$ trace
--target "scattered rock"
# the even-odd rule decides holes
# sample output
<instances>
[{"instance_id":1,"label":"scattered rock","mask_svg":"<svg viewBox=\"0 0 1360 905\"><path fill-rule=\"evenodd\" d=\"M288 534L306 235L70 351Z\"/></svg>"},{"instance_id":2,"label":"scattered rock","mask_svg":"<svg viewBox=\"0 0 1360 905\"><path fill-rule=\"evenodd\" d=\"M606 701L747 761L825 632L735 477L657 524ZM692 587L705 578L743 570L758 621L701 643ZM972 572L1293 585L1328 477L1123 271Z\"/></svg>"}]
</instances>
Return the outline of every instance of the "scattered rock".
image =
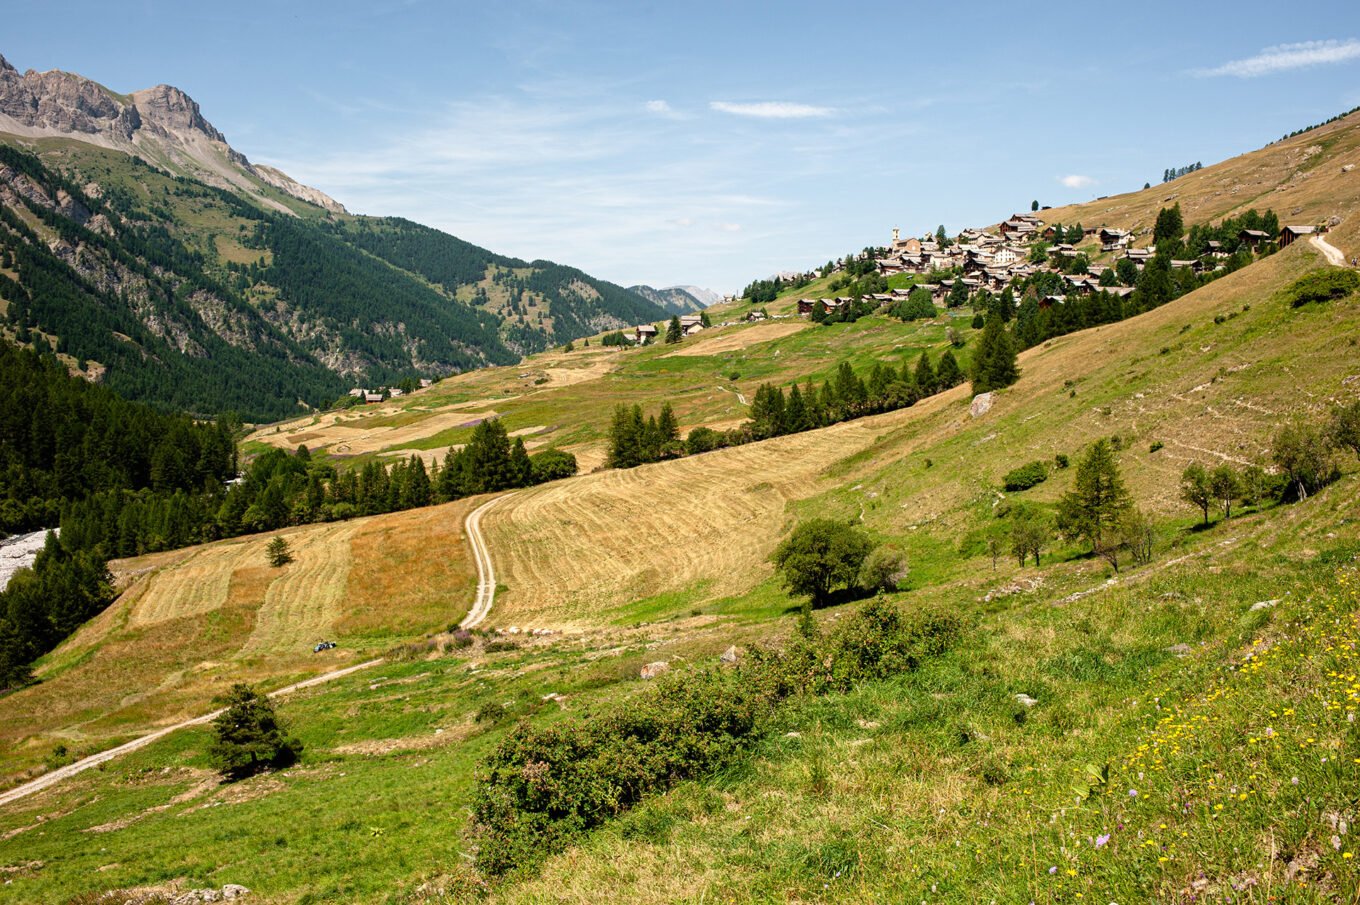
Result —
<instances>
[{"instance_id":1,"label":"scattered rock","mask_svg":"<svg viewBox=\"0 0 1360 905\"><path fill-rule=\"evenodd\" d=\"M730 646L720 655L720 661L724 663L736 663L739 658L739 652L735 646Z\"/></svg>"},{"instance_id":2,"label":"scattered rock","mask_svg":"<svg viewBox=\"0 0 1360 905\"><path fill-rule=\"evenodd\" d=\"M669 664L665 661L656 661L643 666L640 672L640 677L645 680L650 680L658 677L669 670Z\"/></svg>"},{"instance_id":3,"label":"scattered rock","mask_svg":"<svg viewBox=\"0 0 1360 905\"><path fill-rule=\"evenodd\" d=\"M1332 215L1327 221L1327 225L1329 228L1333 228L1339 225L1342 221L1341 217L1337 215Z\"/></svg>"},{"instance_id":4,"label":"scattered rock","mask_svg":"<svg viewBox=\"0 0 1360 905\"><path fill-rule=\"evenodd\" d=\"M790 738L801 738L801 733L797 731L790 731L785 734L785 737Z\"/></svg>"},{"instance_id":5,"label":"scattered rock","mask_svg":"<svg viewBox=\"0 0 1360 905\"><path fill-rule=\"evenodd\" d=\"M1019 693L1014 696L1016 701L1027 708L1031 708L1039 702L1034 698L1024 693Z\"/></svg>"},{"instance_id":6,"label":"scattered rock","mask_svg":"<svg viewBox=\"0 0 1360 905\"><path fill-rule=\"evenodd\" d=\"M554 701L558 700L560 696L555 692L550 692L542 696L541 700L546 701Z\"/></svg>"},{"instance_id":7,"label":"scattered rock","mask_svg":"<svg viewBox=\"0 0 1360 905\"><path fill-rule=\"evenodd\" d=\"M213 903L240 899L250 894L250 889L237 884L228 884L219 889L196 889L177 895L170 899L171 905L201 905L201 903Z\"/></svg>"},{"instance_id":8,"label":"scattered rock","mask_svg":"<svg viewBox=\"0 0 1360 905\"><path fill-rule=\"evenodd\" d=\"M859 719L861 720L857 720L857 724L860 728L868 730L879 728L881 724L879 721Z\"/></svg>"},{"instance_id":9,"label":"scattered rock","mask_svg":"<svg viewBox=\"0 0 1360 905\"><path fill-rule=\"evenodd\" d=\"M1041 577L1019 579L1012 583L991 590L982 598L982 602L990 602L996 599L1022 593L1031 592L1042 586L1043 582Z\"/></svg>"},{"instance_id":10,"label":"scattered rock","mask_svg":"<svg viewBox=\"0 0 1360 905\"><path fill-rule=\"evenodd\" d=\"M970 406L970 416L975 418L986 414L990 411L993 401L993 395L990 391L976 395L973 399Z\"/></svg>"},{"instance_id":11,"label":"scattered rock","mask_svg":"<svg viewBox=\"0 0 1360 905\"><path fill-rule=\"evenodd\" d=\"M1165 649L1166 652L1171 653L1179 658L1183 658L1191 652L1192 648L1188 643L1179 643L1166 648Z\"/></svg>"},{"instance_id":12,"label":"scattered rock","mask_svg":"<svg viewBox=\"0 0 1360 905\"><path fill-rule=\"evenodd\" d=\"M1251 606L1249 611L1253 612L1272 608L1281 601L1278 599L1272 599L1268 600L1260 601Z\"/></svg>"},{"instance_id":13,"label":"scattered rock","mask_svg":"<svg viewBox=\"0 0 1360 905\"><path fill-rule=\"evenodd\" d=\"M1341 167L1341 173L1349 173L1355 169L1355 164L1346 164Z\"/></svg>"},{"instance_id":14,"label":"scattered rock","mask_svg":"<svg viewBox=\"0 0 1360 905\"><path fill-rule=\"evenodd\" d=\"M520 634L521 629L517 626L510 626L508 630L508 634L516 635Z\"/></svg>"}]
</instances>

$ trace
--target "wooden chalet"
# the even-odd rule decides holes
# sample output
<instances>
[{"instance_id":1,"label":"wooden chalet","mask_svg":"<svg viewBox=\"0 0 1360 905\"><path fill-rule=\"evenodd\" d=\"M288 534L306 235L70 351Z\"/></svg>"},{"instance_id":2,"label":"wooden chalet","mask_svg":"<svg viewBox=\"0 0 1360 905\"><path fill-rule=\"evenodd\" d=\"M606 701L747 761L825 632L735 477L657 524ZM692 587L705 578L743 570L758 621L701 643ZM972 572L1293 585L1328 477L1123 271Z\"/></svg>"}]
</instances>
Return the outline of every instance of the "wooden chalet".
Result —
<instances>
[{"instance_id":1,"label":"wooden chalet","mask_svg":"<svg viewBox=\"0 0 1360 905\"><path fill-rule=\"evenodd\" d=\"M1131 232L1124 230L1108 228L1100 228L1099 237L1103 251L1113 251L1127 246L1132 242L1133 236Z\"/></svg>"},{"instance_id":2,"label":"wooden chalet","mask_svg":"<svg viewBox=\"0 0 1360 905\"><path fill-rule=\"evenodd\" d=\"M1304 226L1288 225L1282 228L1279 238L1279 247L1283 248L1293 243L1296 239L1317 233L1317 229L1313 226Z\"/></svg>"},{"instance_id":3,"label":"wooden chalet","mask_svg":"<svg viewBox=\"0 0 1360 905\"><path fill-rule=\"evenodd\" d=\"M1240 241L1254 251L1263 242L1269 241L1271 237L1267 231L1244 229L1239 232L1238 237Z\"/></svg>"},{"instance_id":4,"label":"wooden chalet","mask_svg":"<svg viewBox=\"0 0 1360 905\"><path fill-rule=\"evenodd\" d=\"M644 345L655 340L658 334L657 328L650 324L636 325L633 339L636 344L640 345Z\"/></svg>"}]
</instances>

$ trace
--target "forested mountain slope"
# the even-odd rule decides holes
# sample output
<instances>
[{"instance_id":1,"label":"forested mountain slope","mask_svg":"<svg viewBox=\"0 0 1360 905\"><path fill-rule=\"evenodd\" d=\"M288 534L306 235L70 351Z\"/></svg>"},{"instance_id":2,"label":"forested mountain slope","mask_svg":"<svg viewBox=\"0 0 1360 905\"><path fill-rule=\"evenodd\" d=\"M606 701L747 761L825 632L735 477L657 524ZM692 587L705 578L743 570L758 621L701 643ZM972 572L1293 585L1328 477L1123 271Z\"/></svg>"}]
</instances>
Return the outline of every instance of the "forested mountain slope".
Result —
<instances>
[{"instance_id":1,"label":"forested mountain slope","mask_svg":"<svg viewBox=\"0 0 1360 905\"><path fill-rule=\"evenodd\" d=\"M662 317L661 308L624 289L555 263L509 259L408 220L353 217L334 201L270 168L255 166L227 144L187 95L166 86L124 97L68 72L20 75L0 58L0 330L12 342L53 346L70 366L132 398L204 415L233 410L252 420L277 418L332 401L351 386L394 383L405 377L438 377L492 364L503 364L567 340Z\"/></svg>"}]
</instances>

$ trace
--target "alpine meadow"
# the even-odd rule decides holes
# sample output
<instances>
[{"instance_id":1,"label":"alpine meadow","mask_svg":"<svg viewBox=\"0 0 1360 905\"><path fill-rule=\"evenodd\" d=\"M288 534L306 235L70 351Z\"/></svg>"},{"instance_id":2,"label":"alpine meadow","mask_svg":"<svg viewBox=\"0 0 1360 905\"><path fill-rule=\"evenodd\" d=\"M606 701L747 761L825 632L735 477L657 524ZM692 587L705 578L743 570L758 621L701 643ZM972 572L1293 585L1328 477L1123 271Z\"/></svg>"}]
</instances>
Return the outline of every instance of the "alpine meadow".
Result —
<instances>
[{"instance_id":1,"label":"alpine meadow","mask_svg":"<svg viewBox=\"0 0 1360 905\"><path fill-rule=\"evenodd\" d=\"M941 9L912 10L912 27L856 6L845 20L790 6L509 10L307 4L291 10L131 10L76 4L105 40L71 39L48 9L18 12L7 55L98 73L0 69L0 905L570 903L1357 903L1360 876L1360 109L1342 84L1360 73L1356 11L1324 2L1330 22L1290 23L1262 5L1233 25L1196 8L1173 38L1154 10L1088 10L1085 17L986 8L965 30Z\"/></svg>"}]
</instances>

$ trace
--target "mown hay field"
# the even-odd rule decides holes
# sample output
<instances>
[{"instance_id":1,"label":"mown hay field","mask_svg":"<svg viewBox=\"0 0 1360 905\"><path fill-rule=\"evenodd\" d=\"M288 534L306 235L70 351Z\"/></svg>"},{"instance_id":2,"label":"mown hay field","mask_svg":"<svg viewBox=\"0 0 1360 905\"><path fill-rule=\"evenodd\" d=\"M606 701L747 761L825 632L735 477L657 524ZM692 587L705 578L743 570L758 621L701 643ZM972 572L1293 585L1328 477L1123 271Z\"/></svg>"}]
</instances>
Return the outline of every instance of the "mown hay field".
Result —
<instances>
[{"instance_id":1,"label":"mown hay field","mask_svg":"<svg viewBox=\"0 0 1360 905\"><path fill-rule=\"evenodd\" d=\"M472 501L461 502L341 523L308 526L114 563L114 573L126 576L127 587L117 601L39 664L37 684L0 699L0 744L8 776L31 765L35 755L59 742L71 750L96 749L121 736L200 714L231 682L248 681L271 687L348 665L458 621L470 604L476 576L463 539L463 521ZM295 561L278 569L268 565L265 547L275 535L287 539ZM315 655L311 647L320 640L337 640L340 648Z\"/></svg>"}]
</instances>

